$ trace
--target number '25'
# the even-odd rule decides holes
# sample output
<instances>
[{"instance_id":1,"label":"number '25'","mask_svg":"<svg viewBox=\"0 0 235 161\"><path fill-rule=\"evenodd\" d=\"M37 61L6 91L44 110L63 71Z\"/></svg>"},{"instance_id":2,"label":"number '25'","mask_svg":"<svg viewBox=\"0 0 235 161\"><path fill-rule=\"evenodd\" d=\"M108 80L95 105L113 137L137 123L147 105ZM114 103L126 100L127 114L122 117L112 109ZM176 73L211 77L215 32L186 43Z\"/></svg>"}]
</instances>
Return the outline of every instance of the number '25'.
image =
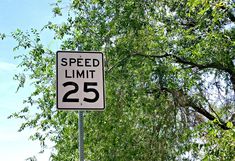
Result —
<instances>
[{"instance_id":1,"label":"number '25'","mask_svg":"<svg viewBox=\"0 0 235 161\"><path fill-rule=\"evenodd\" d=\"M92 103L96 102L99 98L99 92L94 88L91 87L93 86L97 86L97 82L84 82L84 87L83 91L87 93L89 92L93 92L95 95L95 97L93 98L84 98L83 101L87 102ZM79 87L77 83L71 81L63 83L63 85L64 87L69 86L74 86L74 89L67 92L65 94L62 99L64 103L65 102L78 102L80 101L79 98L69 98L68 99L69 95L76 93L79 89Z\"/></svg>"}]
</instances>

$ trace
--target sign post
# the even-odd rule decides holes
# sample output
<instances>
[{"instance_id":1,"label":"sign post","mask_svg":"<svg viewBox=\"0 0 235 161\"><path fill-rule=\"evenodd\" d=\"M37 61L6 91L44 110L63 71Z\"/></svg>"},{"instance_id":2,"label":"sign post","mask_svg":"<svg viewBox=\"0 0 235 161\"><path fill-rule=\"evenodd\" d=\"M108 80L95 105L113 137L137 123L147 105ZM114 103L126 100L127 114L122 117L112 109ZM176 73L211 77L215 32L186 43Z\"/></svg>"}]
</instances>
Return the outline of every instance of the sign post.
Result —
<instances>
[{"instance_id":1,"label":"sign post","mask_svg":"<svg viewBox=\"0 0 235 161\"><path fill-rule=\"evenodd\" d=\"M79 127L79 153L80 161L84 161L84 135L83 120L83 111L79 111L79 121L78 119L79 123L78 121Z\"/></svg>"},{"instance_id":2,"label":"sign post","mask_svg":"<svg viewBox=\"0 0 235 161\"><path fill-rule=\"evenodd\" d=\"M56 82L57 86L56 95L56 105L58 110L79 110L79 145L80 161L84 161L84 150L83 139L84 135L83 128L83 111L89 110L93 110L98 111L104 110L105 106L104 78L104 72L103 53L99 52L89 52L67 51L57 51L56 56Z\"/></svg>"}]
</instances>

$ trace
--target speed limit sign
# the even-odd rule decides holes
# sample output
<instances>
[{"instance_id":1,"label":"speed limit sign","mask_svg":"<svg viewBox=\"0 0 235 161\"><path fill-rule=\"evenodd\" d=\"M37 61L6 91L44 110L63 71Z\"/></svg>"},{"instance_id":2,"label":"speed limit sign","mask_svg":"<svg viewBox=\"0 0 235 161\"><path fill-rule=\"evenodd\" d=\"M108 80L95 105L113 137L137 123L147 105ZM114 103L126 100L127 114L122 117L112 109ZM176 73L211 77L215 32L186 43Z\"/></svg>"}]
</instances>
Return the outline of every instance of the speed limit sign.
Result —
<instances>
[{"instance_id":1,"label":"speed limit sign","mask_svg":"<svg viewBox=\"0 0 235 161\"><path fill-rule=\"evenodd\" d=\"M105 106L104 89L104 72L103 53L99 52L87 52L65 51L57 51L56 56L56 64L57 98L57 108L63 110L104 110Z\"/></svg>"}]
</instances>

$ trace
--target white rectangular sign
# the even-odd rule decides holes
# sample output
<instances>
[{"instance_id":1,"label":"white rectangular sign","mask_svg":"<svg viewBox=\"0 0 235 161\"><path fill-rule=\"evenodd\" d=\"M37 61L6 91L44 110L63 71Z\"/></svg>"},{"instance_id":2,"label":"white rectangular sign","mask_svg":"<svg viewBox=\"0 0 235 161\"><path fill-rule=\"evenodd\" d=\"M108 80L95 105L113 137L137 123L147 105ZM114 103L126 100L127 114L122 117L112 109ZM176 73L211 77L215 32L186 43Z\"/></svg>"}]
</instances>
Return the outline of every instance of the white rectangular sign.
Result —
<instances>
[{"instance_id":1,"label":"white rectangular sign","mask_svg":"<svg viewBox=\"0 0 235 161\"><path fill-rule=\"evenodd\" d=\"M64 110L104 110L105 106L104 77L104 72L103 53L99 52L87 52L65 51L57 51L56 56L56 67L57 89L57 108Z\"/></svg>"}]
</instances>

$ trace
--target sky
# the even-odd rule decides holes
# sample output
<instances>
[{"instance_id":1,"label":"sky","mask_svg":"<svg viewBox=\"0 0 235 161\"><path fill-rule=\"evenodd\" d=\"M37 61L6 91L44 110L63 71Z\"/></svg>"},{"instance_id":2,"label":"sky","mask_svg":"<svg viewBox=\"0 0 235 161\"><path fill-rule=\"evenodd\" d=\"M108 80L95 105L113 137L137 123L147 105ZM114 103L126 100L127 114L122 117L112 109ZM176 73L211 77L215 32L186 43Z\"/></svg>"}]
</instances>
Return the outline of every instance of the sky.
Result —
<instances>
[{"instance_id":1,"label":"sky","mask_svg":"<svg viewBox=\"0 0 235 161\"><path fill-rule=\"evenodd\" d=\"M16 66L20 61L13 58L18 54L24 51L13 52L13 48L14 48L16 44L12 39L8 38L4 40L0 40L0 161L24 161L26 158L34 156L40 161L45 161L49 160L50 149L43 154L39 154L40 148L39 142L29 140L29 137L32 133L32 129L28 129L22 132L17 132L20 126L21 120L11 119L7 119L8 116L14 112L18 112L22 106L23 99L27 97L33 91L33 87L30 86L30 83L27 83L25 87L16 93L17 85L17 81L13 81L13 76L18 73L23 71ZM53 18L53 14L51 11L52 7L51 4L56 0L0 0L0 33L4 33L8 34L14 31L18 28L24 31L33 28L41 29L49 20ZM45 41L49 40L51 35L47 35L47 37L45 37Z\"/></svg>"}]
</instances>

